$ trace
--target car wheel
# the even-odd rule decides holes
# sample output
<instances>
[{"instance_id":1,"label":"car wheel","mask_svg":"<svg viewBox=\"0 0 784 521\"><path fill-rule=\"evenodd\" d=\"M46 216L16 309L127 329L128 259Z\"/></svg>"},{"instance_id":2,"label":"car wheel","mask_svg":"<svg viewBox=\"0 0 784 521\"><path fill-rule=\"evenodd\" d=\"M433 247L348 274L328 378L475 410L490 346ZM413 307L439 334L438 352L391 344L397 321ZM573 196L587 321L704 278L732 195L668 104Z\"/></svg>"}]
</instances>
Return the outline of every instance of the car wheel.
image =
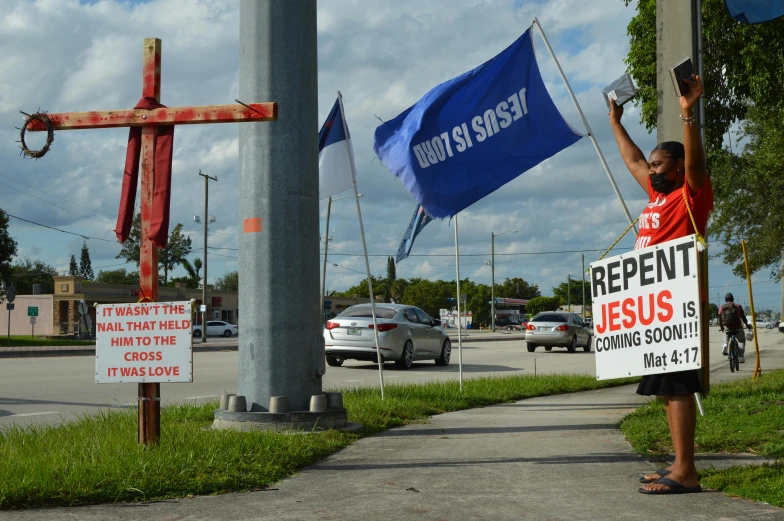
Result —
<instances>
[{"instance_id":1,"label":"car wheel","mask_svg":"<svg viewBox=\"0 0 784 521\"><path fill-rule=\"evenodd\" d=\"M528 352L535 352L537 345L529 343L527 343L527 348Z\"/></svg>"},{"instance_id":2,"label":"car wheel","mask_svg":"<svg viewBox=\"0 0 784 521\"><path fill-rule=\"evenodd\" d=\"M439 358L435 359L435 364L439 366L448 366L450 362L451 356L451 343L449 339L447 339L443 342L441 353Z\"/></svg>"},{"instance_id":3,"label":"car wheel","mask_svg":"<svg viewBox=\"0 0 784 521\"><path fill-rule=\"evenodd\" d=\"M577 341L576 334L572 339L571 343L567 346L568 353L569 352L576 352L577 345Z\"/></svg>"},{"instance_id":4,"label":"car wheel","mask_svg":"<svg viewBox=\"0 0 784 521\"><path fill-rule=\"evenodd\" d=\"M195 330L193 333L194 338L201 338L202 336L201 330Z\"/></svg>"},{"instance_id":5,"label":"car wheel","mask_svg":"<svg viewBox=\"0 0 784 521\"><path fill-rule=\"evenodd\" d=\"M588 341L587 342L585 346L584 347L583 346L584 352L589 352L591 351L592 343L592 336L589 335Z\"/></svg>"},{"instance_id":6,"label":"car wheel","mask_svg":"<svg viewBox=\"0 0 784 521\"><path fill-rule=\"evenodd\" d=\"M506 329L508 331L512 331L513 328L511 326L507 326Z\"/></svg>"},{"instance_id":7,"label":"car wheel","mask_svg":"<svg viewBox=\"0 0 784 521\"><path fill-rule=\"evenodd\" d=\"M766 324L766 329L772 329L772 327L769 323L767 326Z\"/></svg>"},{"instance_id":8,"label":"car wheel","mask_svg":"<svg viewBox=\"0 0 784 521\"><path fill-rule=\"evenodd\" d=\"M405 369L409 369L413 366L414 351L413 344L409 339L404 346L402 354L400 359L395 362L395 364L398 368Z\"/></svg>"},{"instance_id":9,"label":"car wheel","mask_svg":"<svg viewBox=\"0 0 784 521\"><path fill-rule=\"evenodd\" d=\"M334 358L334 357L327 355L326 357L326 361L327 365L334 367L339 367L343 365L344 361L343 359Z\"/></svg>"},{"instance_id":10,"label":"car wheel","mask_svg":"<svg viewBox=\"0 0 784 521\"><path fill-rule=\"evenodd\" d=\"M223 336L226 337L231 337L232 335L232 331L227 329L226 331L225 329Z\"/></svg>"},{"instance_id":11,"label":"car wheel","mask_svg":"<svg viewBox=\"0 0 784 521\"><path fill-rule=\"evenodd\" d=\"M545 346L545 351L549 352L552 351L552 346Z\"/></svg>"}]
</instances>

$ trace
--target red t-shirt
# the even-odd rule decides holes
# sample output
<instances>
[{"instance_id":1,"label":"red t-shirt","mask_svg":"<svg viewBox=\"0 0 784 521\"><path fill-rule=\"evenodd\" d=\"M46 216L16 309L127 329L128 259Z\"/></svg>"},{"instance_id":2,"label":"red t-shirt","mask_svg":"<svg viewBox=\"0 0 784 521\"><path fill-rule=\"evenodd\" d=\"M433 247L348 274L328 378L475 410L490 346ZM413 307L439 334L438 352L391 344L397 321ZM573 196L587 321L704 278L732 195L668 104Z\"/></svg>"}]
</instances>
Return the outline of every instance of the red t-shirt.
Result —
<instances>
[{"instance_id":1,"label":"red t-shirt","mask_svg":"<svg viewBox=\"0 0 784 521\"><path fill-rule=\"evenodd\" d=\"M639 233L635 246L635 250L643 248L690 235L695 233L683 196L683 187L668 194L662 194L655 191L652 187L648 177L649 203L642 213L639 222ZM705 236L708 216L713 207L714 197L710 180L706 178L704 185L700 190L693 194L687 183L685 193L700 234Z\"/></svg>"}]
</instances>

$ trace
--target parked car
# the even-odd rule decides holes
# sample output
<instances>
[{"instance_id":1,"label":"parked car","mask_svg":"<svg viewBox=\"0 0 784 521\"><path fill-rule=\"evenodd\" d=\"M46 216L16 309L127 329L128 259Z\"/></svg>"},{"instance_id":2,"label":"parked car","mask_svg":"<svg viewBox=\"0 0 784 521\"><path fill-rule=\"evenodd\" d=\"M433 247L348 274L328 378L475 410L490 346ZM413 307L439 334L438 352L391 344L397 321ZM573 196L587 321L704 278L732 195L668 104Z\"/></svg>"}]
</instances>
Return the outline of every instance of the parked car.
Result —
<instances>
[{"instance_id":1,"label":"parked car","mask_svg":"<svg viewBox=\"0 0 784 521\"><path fill-rule=\"evenodd\" d=\"M760 320L755 320L755 325L757 329L762 328L771 329L775 327L775 326L772 322L768 321Z\"/></svg>"},{"instance_id":2,"label":"parked car","mask_svg":"<svg viewBox=\"0 0 784 521\"><path fill-rule=\"evenodd\" d=\"M553 347L566 347L569 352L575 352L578 346L582 347L585 352L590 352L592 344L592 330L586 326L577 314L564 312L540 312L527 325L525 337L528 351L533 353L539 345L544 346L546 351L551 351Z\"/></svg>"},{"instance_id":3,"label":"parked car","mask_svg":"<svg viewBox=\"0 0 784 521\"><path fill-rule=\"evenodd\" d=\"M512 330L521 331L525 331L525 324L520 322L505 318L501 318L496 320L495 324L497 329L499 328L504 329L508 331L514 331Z\"/></svg>"},{"instance_id":4,"label":"parked car","mask_svg":"<svg viewBox=\"0 0 784 521\"><path fill-rule=\"evenodd\" d=\"M207 321L207 336L219 336L230 337L238 334L238 327L223 321ZM193 336L196 338L202 338L202 325L193 325Z\"/></svg>"},{"instance_id":5,"label":"parked car","mask_svg":"<svg viewBox=\"0 0 784 521\"><path fill-rule=\"evenodd\" d=\"M451 342L440 321L432 318L419 308L400 304L384 304L375 306L381 362L394 361L397 367L404 369L411 368L415 360L434 360L437 365L444 366L449 365L451 353ZM378 357L375 346L375 336L370 304L358 304L345 310L336 317L328 321L323 332L327 364L331 366L340 366L348 359L378 362Z\"/></svg>"}]
</instances>

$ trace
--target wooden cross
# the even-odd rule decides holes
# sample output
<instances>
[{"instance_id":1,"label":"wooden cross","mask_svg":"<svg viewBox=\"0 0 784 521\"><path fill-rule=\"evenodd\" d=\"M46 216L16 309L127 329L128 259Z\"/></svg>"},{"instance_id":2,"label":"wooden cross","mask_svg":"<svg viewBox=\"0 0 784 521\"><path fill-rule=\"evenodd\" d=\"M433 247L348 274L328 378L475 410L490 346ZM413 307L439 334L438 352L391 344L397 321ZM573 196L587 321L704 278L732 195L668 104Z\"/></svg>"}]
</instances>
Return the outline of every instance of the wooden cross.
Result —
<instances>
[{"instance_id":1,"label":"wooden cross","mask_svg":"<svg viewBox=\"0 0 784 521\"><path fill-rule=\"evenodd\" d=\"M140 288L143 295L154 301L158 301L158 250L149 239L153 207L155 151L155 143L158 127L164 125L202 124L215 123L272 121L277 119L277 104L269 102L245 104L163 108L81 112L47 114L54 130L67 130L124 127L142 127L141 166L141 223ZM160 435L160 383L139 383L139 424L138 441L144 445L157 443ZM161 70L161 40L156 38L144 39L143 56L142 96L160 102ZM40 120L27 120L26 129L30 131L40 131L48 129Z\"/></svg>"}]
</instances>

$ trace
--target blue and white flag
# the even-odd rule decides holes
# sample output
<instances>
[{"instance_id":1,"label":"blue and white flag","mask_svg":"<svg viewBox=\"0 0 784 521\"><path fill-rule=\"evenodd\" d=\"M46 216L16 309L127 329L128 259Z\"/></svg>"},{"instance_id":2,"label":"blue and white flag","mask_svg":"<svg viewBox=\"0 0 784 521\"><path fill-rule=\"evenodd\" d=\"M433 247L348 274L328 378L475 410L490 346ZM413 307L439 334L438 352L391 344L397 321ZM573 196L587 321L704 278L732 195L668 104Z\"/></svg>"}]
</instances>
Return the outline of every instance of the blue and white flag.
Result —
<instances>
[{"instance_id":1,"label":"blue and white flag","mask_svg":"<svg viewBox=\"0 0 784 521\"><path fill-rule=\"evenodd\" d=\"M354 179L349 158L353 151L347 129L347 123L344 131L343 116L338 99L334 105L319 133L319 196L320 200L352 188Z\"/></svg>"},{"instance_id":2,"label":"blue and white flag","mask_svg":"<svg viewBox=\"0 0 784 521\"><path fill-rule=\"evenodd\" d=\"M730 16L738 21L749 24L757 24L772 21L784 16L784 0L768 0L764 1L758 0L725 0L725 5Z\"/></svg>"},{"instance_id":3,"label":"blue and white flag","mask_svg":"<svg viewBox=\"0 0 784 521\"><path fill-rule=\"evenodd\" d=\"M582 136L567 124L550 98L538 69L533 49L531 29L501 53L482 65L434 88L415 104L394 119L379 126L375 131L374 150L385 166L400 179L418 202L435 218L450 217L496 190L529 169L579 140Z\"/></svg>"},{"instance_id":4,"label":"blue and white flag","mask_svg":"<svg viewBox=\"0 0 784 521\"><path fill-rule=\"evenodd\" d=\"M396 263L398 263L409 256L415 239L416 237L428 223L433 219L429 216L421 205L417 205L413 216L399 247L396 258Z\"/></svg>"}]
</instances>

